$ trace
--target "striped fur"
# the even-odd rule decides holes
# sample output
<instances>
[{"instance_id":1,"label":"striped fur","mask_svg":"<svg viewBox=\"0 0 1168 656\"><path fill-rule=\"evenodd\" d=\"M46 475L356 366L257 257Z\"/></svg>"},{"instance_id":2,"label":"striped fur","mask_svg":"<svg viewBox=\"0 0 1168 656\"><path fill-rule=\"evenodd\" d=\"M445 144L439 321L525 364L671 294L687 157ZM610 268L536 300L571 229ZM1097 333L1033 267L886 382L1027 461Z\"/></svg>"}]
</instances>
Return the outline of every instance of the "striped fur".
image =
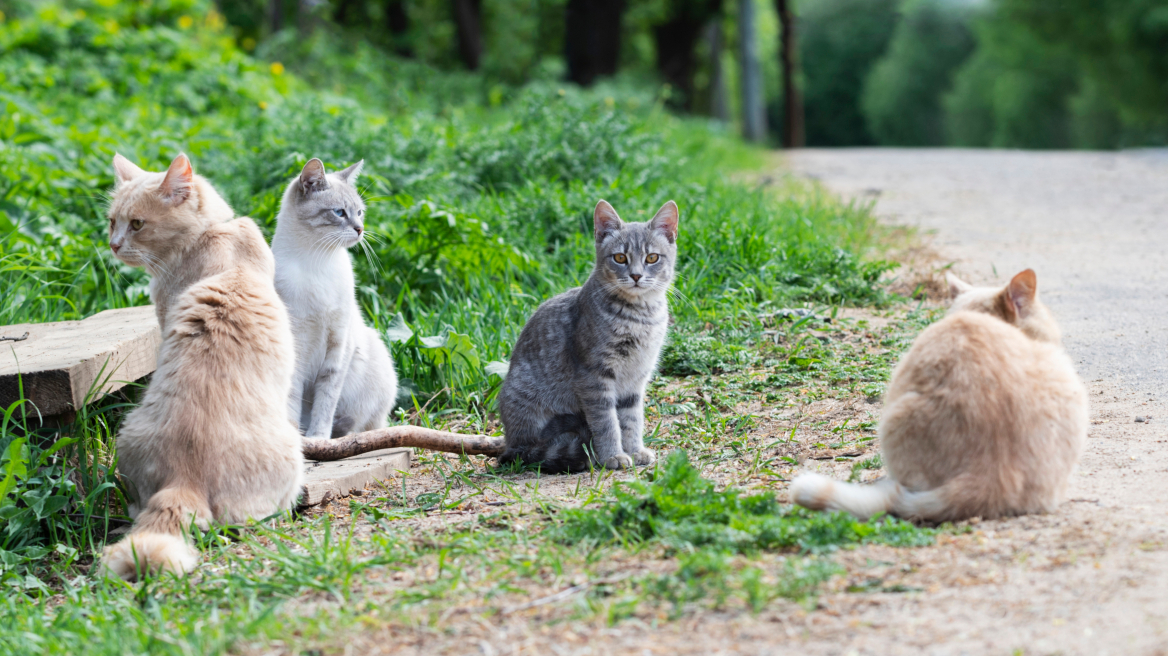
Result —
<instances>
[{"instance_id":1,"label":"striped fur","mask_svg":"<svg viewBox=\"0 0 1168 656\"><path fill-rule=\"evenodd\" d=\"M600 200L594 213L597 260L592 274L583 286L564 292L541 305L526 324L513 350L510 367L499 397L500 415L505 428L506 448L500 463L517 461L540 466L542 472L557 473L583 470L592 465L616 469L652 463L655 455L642 444L644 389L654 371L669 323L667 296L676 260L677 206L670 200L649 223L623 223L609 204Z\"/></svg>"}]
</instances>

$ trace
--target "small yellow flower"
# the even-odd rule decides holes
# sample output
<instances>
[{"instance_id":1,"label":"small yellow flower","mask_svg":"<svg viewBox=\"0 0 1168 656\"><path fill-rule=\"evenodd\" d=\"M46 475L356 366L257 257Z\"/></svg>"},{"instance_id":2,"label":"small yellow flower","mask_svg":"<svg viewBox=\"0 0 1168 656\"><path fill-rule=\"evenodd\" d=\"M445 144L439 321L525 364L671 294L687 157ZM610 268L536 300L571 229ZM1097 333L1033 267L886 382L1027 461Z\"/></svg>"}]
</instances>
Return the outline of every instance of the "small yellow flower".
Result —
<instances>
[{"instance_id":1,"label":"small yellow flower","mask_svg":"<svg viewBox=\"0 0 1168 656\"><path fill-rule=\"evenodd\" d=\"M240 46L245 50L249 52L255 49L257 43L255 39L251 37L246 37L241 40Z\"/></svg>"},{"instance_id":2,"label":"small yellow flower","mask_svg":"<svg viewBox=\"0 0 1168 656\"><path fill-rule=\"evenodd\" d=\"M268 106L268 104L264 101L260 101L259 104L259 108L262 110L266 110Z\"/></svg>"},{"instance_id":3,"label":"small yellow flower","mask_svg":"<svg viewBox=\"0 0 1168 656\"><path fill-rule=\"evenodd\" d=\"M188 15L183 15L177 20L178 26L182 29L189 29L195 23L192 17Z\"/></svg>"},{"instance_id":4,"label":"small yellow flower","mask_svg":"<svg viewBox=\"0 0 1168 656\"><path fill-rule=\"evenodd\" d=\"M279 76L283 74L285 69L281 62L273 62L270 66L270 70L274 75Z\"/></svg>"}]
</instances>

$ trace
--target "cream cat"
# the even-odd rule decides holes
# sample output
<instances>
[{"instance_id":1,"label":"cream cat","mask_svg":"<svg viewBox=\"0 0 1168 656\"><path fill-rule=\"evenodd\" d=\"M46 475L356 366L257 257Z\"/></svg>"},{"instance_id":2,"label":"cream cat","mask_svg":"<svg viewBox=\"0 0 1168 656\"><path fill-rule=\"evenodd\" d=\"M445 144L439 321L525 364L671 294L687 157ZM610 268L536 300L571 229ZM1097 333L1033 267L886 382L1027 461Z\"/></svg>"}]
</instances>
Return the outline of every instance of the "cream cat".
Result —
<instances>
[{"instance_id":1,"label":"cream cat","mask_svg":"<svg viewBox=\"0 0 1168 656\"><path fill-rule=\"evenodd\" d=\"M178 155L165 173L146 172L118 154L113 161L117 180L110 207L110 248L122 262L143 267L151 274L150 293L156 307L163 338L158 367L139 407L129 414L117 436L118 468L133 493L129 513L136 521L128 537L104 549L103 566L116 575L132 580L144 571L184 573L197 565L199 555L185 539L185 530L193 523L206 528L211 522L240 523L291 508L302 488L303 468L300 433L287 421L285 409L295 358L288 314L273 287L274 261L256 225L248 218L233 219L233 211L204 178L194 175L186 155Z\"/></svg>"},{"instance_id":2,"label":"cream cat","mask_svg":"<svg viewBox=\"0 0 1168 656\"><path fill-rule=\"evenodd\" d=\"M923 331L895 370L884 399L886 403L879 430L886 477L869 486L841 483L811 472L800 476L792 483L791 496L796 503L814 509L842 509L864 519L885 512L906 518L939 522L975 517L986 518L1053 511L1064 500L1068 479L1084 447L1088 422L1087 392L1061 345L1058 327L1038 298L1035 273L1030 269L1016 275L1004 289L976 288L950 275L949 281L956 298L946 317Z\"/></svg>"},{"instance_id":3,"label":"cream cat","mask_svg":"<svg viewBox=\"0 0 1168 656\"><path fill-rule=\"evenodd\" d=\"M339 172L326 174L322 161L314 158L308 161L299 175L289 183L283 198L272 243L276 263L275 286L290 312L296 343L296 372L288 401L288 417L305 431L306 438L336 437L383 427L397 395L397 380L391 356L378 332L366 326L356 299L353 269L348 250L363 238L365 205L354 185L364 162L359 162Z\"/></svg>"}]
</instances>

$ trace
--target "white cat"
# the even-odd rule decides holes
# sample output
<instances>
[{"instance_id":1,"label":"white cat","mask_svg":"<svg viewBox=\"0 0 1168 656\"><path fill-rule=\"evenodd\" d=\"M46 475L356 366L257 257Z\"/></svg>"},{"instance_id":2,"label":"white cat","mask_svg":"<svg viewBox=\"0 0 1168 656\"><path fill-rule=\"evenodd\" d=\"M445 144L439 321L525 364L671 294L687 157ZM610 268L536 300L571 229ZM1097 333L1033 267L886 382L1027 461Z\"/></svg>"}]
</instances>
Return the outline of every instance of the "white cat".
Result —
<instances>
[{"instance_id":1,"label":"white cat","mask_svg":"<svg viewBox=\"0 0 1168 656\"><path fill-rule=\"evenodd\" d=\"M354 274L348 249L363 239L365 206L353 184L363 167L363 160L339 172L326 174L323 163L315 158L309 161L286 189L271 246L276 262L275 286L291 317L296 349L296 369L289 401L289 418L303 430L306 437L332 437L381 428L394 403L398 381L390 354L377 332L365 324L355 296Z\"/></svg>"}]
</instances>

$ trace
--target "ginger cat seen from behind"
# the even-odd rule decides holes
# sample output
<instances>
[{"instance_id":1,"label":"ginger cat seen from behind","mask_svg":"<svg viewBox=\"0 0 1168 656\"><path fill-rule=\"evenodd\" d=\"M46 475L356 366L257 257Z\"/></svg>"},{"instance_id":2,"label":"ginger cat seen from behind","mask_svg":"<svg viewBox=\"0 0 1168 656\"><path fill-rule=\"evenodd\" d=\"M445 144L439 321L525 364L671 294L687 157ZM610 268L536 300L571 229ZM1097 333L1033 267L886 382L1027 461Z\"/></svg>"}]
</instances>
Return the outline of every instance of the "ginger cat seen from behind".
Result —
<instances>
[{"instance_id":1,"label":"ginger cat seen from behind","mask_svg":"<svg viewBox=\"0 0 1168 656\"><path fill-rule=\"evenodd\" d=\"M150 294L155 304L163 338L157 368L140 404L125 420L117 437L118 469L131 491L129 514L136 520L128 537L106 548L102 562L106 570L129 580L159 569L182 574L196 566L199 556L184 537L191 523L206 528L211 522L240 523L291 508L302 488L303 470L300 434L286 418L286 402L295 360L289 317L274 288L274 260L257 226L248 218L233 219L233 212L206 180L194 174L186 156L180 154L165 173L146 172L119 155L113 158L117 181L109 210L111 251L124 263L145 267L151 275Z\"/></svg>"},{"instance_id":2,"label":"ginger cat seen from behind","mask_svg":"<svg viewBox=\"0 0 1168 656\"><path fill-rule=\"evenodd\" d=\"M1061 345L1059 329L1047 309L1038 301L1036 277L1031 269L1016 275L1005 288L976 288L950 275L949 281L956 298L946 317L923 331L898 365L889 384L879 434L887 477L867 486L848 484L810 473L799 476L791 487L792 500L808 508L844 510L864 519L885 511L904 518L940 522L975 517L987 518L1053 511L1064 500L1068 479L1084 447L1088 422L1087 392Z\"/></svg>"}]
</instances>

